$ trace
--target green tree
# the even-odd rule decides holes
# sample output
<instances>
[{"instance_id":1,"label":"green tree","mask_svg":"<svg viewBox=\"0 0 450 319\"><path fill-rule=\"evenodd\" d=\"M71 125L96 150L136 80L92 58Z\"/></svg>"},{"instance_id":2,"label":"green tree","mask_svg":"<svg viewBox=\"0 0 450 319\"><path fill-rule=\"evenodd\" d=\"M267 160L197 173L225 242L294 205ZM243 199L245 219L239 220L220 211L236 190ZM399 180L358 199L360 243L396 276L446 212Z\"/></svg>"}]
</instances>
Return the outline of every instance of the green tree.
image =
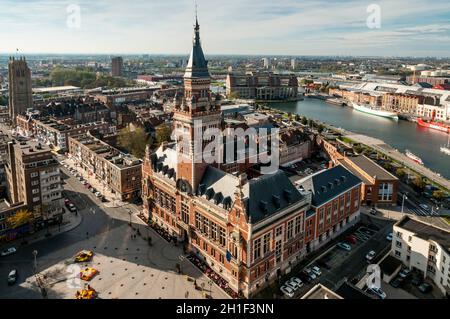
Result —
<instances>
[{"instance_id":1,"label":"green tree","mask_svg":"<svg viewBox=\"0 0 450 319\"><path fill-rule=\"evenodd\" d=\"M33 223L34 218L33 213L25 209L23 209L16 212L16 213L12 215L7 218L7 222L12 229L16 229L22 226Z\"/></svg>"},{"instance_id":2,"label":"green tree","mask_svg":"<svg viewBox=\"0 0 450 319\"><path fill-rule=\"evenodd\" d=\"M319 124L318 128L318 132L321 133L324 131L325 127L321 124Z\"/></svg>"},{"instance_id":3,"label":"green tree","mask_svg":"<svg viewBox=\"0 0 450 319\"><path fill-rule=\"evenodd\" d=\"M7 106L8 102L8 99L7 101L6 97L2 96L0 96L0 106Z\"/></svg>"},{"instance_id":4,"label":"green tree","mask_svg":"<svg viewBox=\"0 0 450 319\"><path fill-rule=\"evenodd\" d=\"M304 115L301 119L301 124L303 125L307 125L308 124L308 120Z\"/></svg>"},{"instance_id":5,"label":"green tree","mask_svg":"<svg viewBox=\"0 0 450 319\"><path fill-rule=\"evenodd\" d=\"M163 125L158 126L156 130L156 138L158 145L162 144L164 142L170 142L171 140L172 129L169 125L165 124L161 124Z\"/></svg>"},{"instance_id":6,"label":"green tree","mask_svg":"<svg viewBox=\"0 0 450 319\"><path fill-rule=\"evenodd\" d=\"M142 128L139 127L132 131L128 128L122 129L119 133L118 139L118 143L121 147L125 149L133 155L138 158L144 158L145 151L147 144L153 144L151 139Z\"/></svg>"}]
</instances>

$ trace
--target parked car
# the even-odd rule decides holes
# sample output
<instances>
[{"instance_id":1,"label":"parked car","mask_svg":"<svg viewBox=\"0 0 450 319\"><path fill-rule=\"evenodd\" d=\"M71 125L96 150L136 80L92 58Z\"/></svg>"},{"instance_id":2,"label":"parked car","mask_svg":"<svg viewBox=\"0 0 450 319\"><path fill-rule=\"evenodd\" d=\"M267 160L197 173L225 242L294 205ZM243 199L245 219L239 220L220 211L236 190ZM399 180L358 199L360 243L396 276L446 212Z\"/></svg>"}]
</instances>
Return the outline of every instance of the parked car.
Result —
<instances>
[{"instance_id":1,"label":"parked car","mask_svg":"<svg viewBox=\"0 0 450 319\"><path fill-rule=\"evenodd\" d=\"M85 180L83 180L82 183L84 186L88 185L88 182Z\"/></svg>"},{"instance_id":2,"label":"parked car","mask_svg":"<svg viewBox=\"0 0 450 319\"><path fill-rule=\"evenodd\" d=\"M395 288L399 288L403 285L404 281L404 278L398 277L397 277L389 283L391 284L390 285Z\"/></svg>"},{"instance_id":3,"label":"parked car","mask_svg":"<svg viewBox=\"0 0 450 319\"><path fill-rule=\"evenodd\" d=\"M18 273L16 269L14 269L10 271L7 278L8 285L12 285L16 283L18 275Z\"/></svg>"},{"instance_id":4,"label":"parked car","mask_svg":"<svg viewBox=\"0 0 450 319\"><path fill-rule=\"evenodd\" d=\"M419 286L423 283L423 278L419 275L415 274L417 275L414 275L411 281L411 282L413 285L418 287Z\"/></svg>"},{"instance_id":5,"label":"parked car","mask_svg":"<svg viewBox=\"0 0 450 319\"><path fill-rule=\"evenodd\" d=\"M373 294L377 296L381 299L385 299L386 298L386 294L381 288L373 287L372 288L368 288L368 292Z\"/></svg>"},{"instance_id":6,"label":"parked car","mask_svg":"<svg viewBox=\"0 0 450 319\"><path fill-rule=\"evenodd\" d=\"M411 270L407 268L405 268L401 270L399 274L400 277L402 278L406 278L410 276L411 274Z\"/></svg>"},{"instance_id":7,"label":"parked car","mask_svg":"<svg viewBox=\"0 0 450 319\"><path fill-rule=\"evenodd\" d=\"M393 233L389 233L386 238L388 241L392 241L393 237Z\"/></svg>"},{"instance_id":8,"label":"parked car","mask_svg":"<svg viewBox=\"0 0 450 319\"><path fill-rule=\"evenodd\" d=\"M310 268L305 268L304 271L307 275L311 277L312 280L314 280L318 277L317 276Z\"/></svg>"},{"instance_id":9,"label":"parked car","mask_svg":"<svg viewBox=\"0 0 450 319\"><path fill-rule=\"evenodd\" d=\"M282 286L280 289L281 291L286 297L291 298L294 296L294 290L291 288L286 286Z\"/></svg>"},{"instance_id":10,"label":"parked car","mask_svg":"<svg viewBox=\"0 0 450 319\"><path fill-rule=\"evenodd\" d=\"M425 294L426 294L432 291L433 289L433 287L429 284L425 282L423 283L418 287L419 291Z\"/></svg>"},{"instance_id":11,"label":"parked car","mask_svg":"<svg viewBox=\"0 0 450 319\"><path fill-rule=\"evenodd\" d=\"M357 239L356 236L352 235L348 235L348 237L347 235L345 239L348 243L352 244L356 244L357 243Z\"/></svg>"},{"instance_id":12,"label":"parked car","mask_svg":"<svg viewBox=\"0 0 450 319\"><path fill-rule=\"evenodd\" d=\"M370 214L373 215L377 215L377 211L378 212L375 208L373 208L370 210Z\"/></svg>"},{"instance_id":13,"label":"parked car","mask_svg":"<svg viewBox=\"0 0 450 319\"><path fill-rule=\"evenodd\" d=\"M341 248L342 249L347 251L351 251L351 246L348 244L341 242L340 241L337 245L337 247Z\"/></svg>"},{"instance_id":14,"label":"parked car","mask_svg":"<svg viewBox=\"0 0 450 319\"><path fill-rule=\"evenodd\" d=\"M299 288L298 284L294 283L296 282L291 282L290 280L286 282L285 282L284 286L291 288L294 292L298 290Z\"/></svg>"},{"instance_id":15,"label":"parked car","mask_svg":"<svg viewBox=\"0 0 450 319\"><path fill-rule=\"evenodd\" d=\"M68 198L65 198L64 203L67 207L71 202Z\"/></svg>"},{"instance_id":16,"label":"parked car","mask_svg":"<svg viewBox=\"0 0 450 319\"><path fill-rule=\"evenodd\" d=\"M419 207L426 211L430 210L429 209L428 205L424 204L420 204Z\"/></svg>"},{"instance_id":17,"label":"parked car","mask_svg":"<svg viewBox=\"0 0 450 319\"><path fill-rule=\"evenodd\" d=\"M69 207L69 211L74 212L77 210L76 206L74 204L70 203L69 202L68 209Z\"/></svg>"},{"instance_id":18,"label":"parked car","mask_svg":"<svg viewBox=\"0 0 450 319\"><path fill-rule=\"evenodd\" d=\"M317 276L321 276L322 273L321 272L320 268L316 266L313 266L311 270L312 270L313 273Z\"/></svg>"},{"instance_id":19,"label":"parked car","mask_svg":"<svg viewBox=\"0 0 450 319\"><path fill-rule=\"evenodd\" d=\"M368 262L372 261L376 254L376 252L372 250L373 251L369 251L371 252L367 253L365 257Z\"/></svg>"},{"instance_id":20,"label":"parked car","mask_svg":"<svg viewBox=\"0 0 450 319\"><path fill-rule=\"evenodd\" d=\"M103 194L101 198L100 197L101 201L102 202L107 202L107 200L105 196Z\"/></svg>"},{"instance_id":21,"label":"parked car","mask_svg":"<svg viewBox=\"0 0 450 319\"><path fill-rule=\"evenodd\" d=\"M303 286L303 282L298 278L297 277L293 277L289 280L292 282L296 284L297 284L297 285L299 288Z\"/></svg>"},{"instance_id":22,"label":"parked car","mask_svg":"<svg viewBox=\"0 0 450 319\"><path fill-rule=\"evenodd\" d=\"M13 254L17 252L17 249L14 247L10 247L10 248L3 250L0 254L3 257Z\"/></svg>"},{"instance_id":23,"label":"parked car","mask_svg":"<svg viewBox=\"0 0 450 319\"><path fill-rule=\"evenodd\" d=\"M87 189L91 188L91 185L90 184L86 182L87 183L84 183L85 188L89 188Z\"/></svg>"},{"instance_id":24,"label":"parked car","mask_svg":"<svg viewBox=\"0 0 450 319\"><path fill-rule=\"evenodd\" d=\"M309 275L304 272L299 273L298 275L303 282L307 283L311 283L313 280Z\"/></svg>"},{"instance_id":25,"label":"parked car","mask_svg":"<svg viewBox=\"0 0 450 319\"><path fill-rule=\"evenodd\" d=\"M95 193L98 191L93 187L89 189L91 192L91 193Z\"/></svg>"},{"instance_id":26,"label":"parked car","mask_svg":"<svg viewBox=\"0 0 450 319\"><path fill-rule=\"evenodd\" d=\"M103 195L99 192L96 192L95 195L95 196L99 198Z\"/></svg>"},{"instance_id":27,"label":"parked car","mask_svg":"<svg viewBox=\"0 0 450 319\"><path fill-rule=\"evenodd\" d=\"M77 177L78 181L82 182L84 180L82 176L78 176L80 177Z\"/></svg>"}]
</instances>

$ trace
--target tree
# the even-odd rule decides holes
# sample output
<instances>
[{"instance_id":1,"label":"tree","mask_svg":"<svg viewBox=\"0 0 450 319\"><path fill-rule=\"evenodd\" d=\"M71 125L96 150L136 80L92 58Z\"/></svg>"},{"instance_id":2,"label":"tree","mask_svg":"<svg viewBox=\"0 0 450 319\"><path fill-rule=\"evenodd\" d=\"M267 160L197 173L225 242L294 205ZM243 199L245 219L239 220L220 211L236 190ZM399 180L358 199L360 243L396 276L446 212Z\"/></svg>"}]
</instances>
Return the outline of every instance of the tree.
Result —
<instances>
[{"instance_id":1,"label":"tree","mask_svg":"<svg viewBox=\"0 0 450 319\"><path fill-rule=\"evenodd\" d=\"M147 144L152 144L152 140L140 126L133 131L128 128L122 129L119 133L118 140L118 144L129 152L133 155L138 158L144 158L145 151Z\"/></svg>"},{"instance_id":2,"label":"tree","mask_svg":"<svg viewBox=\"0 0 450 319\"><path fill-rule=\"evenodd\" d=\"M401 179L402 178L406 175L405 171L403 169L399 168L396 170L396 173L397 177Z\"/></svg>"},{"instance_id":3,"label":"tree","mask_svg":"<svg viewBox=\"0 0 450 319\"><path fill-rule=\"evenodd\" d=\"M7 219L7 223L9 224L12 229L16 229L22 226L29 224L31 224L34 219L33 213L29 211L26 209L21 209L14 214L8 217Z\"/></svg>"},{"instance_id":4,"label":"tree","mask_svg":"<svg viewBox=\"0 0 450 319\"><path fill-rule=\"evenodd\" d=\"M2 96L0 96L0 106L7 106L8 102L8 99L7 101L6 97Z\"/></svg>"},{"instance_id":5,"label":"tree","mask_svg":"<svg viewBox=\"0 0 450 319\"><path fill-rule=\"evenodd\" d=\"M420 192L424 190L425 184L422 178L421 177L417 177L413 179L412 184L413 188L418 191Z\"/></svg>"},{"instance_id":6,"label":"tree","mask_svg":"<svg viewBox=\"0 0 450 319\"><path fill-rule=\"evenodd\" d=\"M438 190L434 191L432 195L436 200L441 201L445 196L444 192L441 190Z\"/></svg>"},{"instance_id":7,"label":"tree","mask_svg":"<svg viewBox=\"0 0 450 319\"><path fill-rule=\"evenodd\" d=\"M308 124L308 120L304 115L301 119L301 124L303 125L307 125Z\"/></svg>"},{"instance_id":8,"label":"tree","mask_svg":"<svg viewBox=\"0 0 450 319\"><path fill-rule=\"evenodd\" d=\"M240 97L239 93L237 92L231 92L228 96L228 98L232 100L237 99L241 98Z\"/></svg>"},{"instance_id":9,"label":"tree","mask_svg":"<svg viewBox=\"0 0 450 319\"><path fill-rule=\"evenodd\" d=\"M156 137L158 145L162 144L164 142L170 142L171 140L171 138L172 130L170 126L166 124L161 124L163 125L158 126L156 130Z\"/></svg>"},{"instance_id":10,"label":"tree","mask_svg":"<svg viewBox=\"0 0 450 319\"><path fill-rule=\"evenodd\" d=\"M321 133L323 132L325 128L324 127L322 124L319 124L318 128L318 132Z\"/></svg>"}]
</instances>

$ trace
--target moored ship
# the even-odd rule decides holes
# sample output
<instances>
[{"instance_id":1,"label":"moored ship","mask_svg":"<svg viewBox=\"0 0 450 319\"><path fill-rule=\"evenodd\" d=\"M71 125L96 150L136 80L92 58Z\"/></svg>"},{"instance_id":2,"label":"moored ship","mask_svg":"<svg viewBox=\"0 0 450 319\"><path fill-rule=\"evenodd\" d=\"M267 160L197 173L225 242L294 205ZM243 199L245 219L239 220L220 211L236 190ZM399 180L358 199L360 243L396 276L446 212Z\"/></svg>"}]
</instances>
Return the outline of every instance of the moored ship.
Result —
<instances>
[{"instance_id":1,"label":"moored ship","mask_svg":"<svg viewBox=\"0 0 450 319\"><path fill-rule=\"evenodd\" d=\"M421 118L418 118L417 123L420 126L432 129L437 130L448 133L450 133L450 125L444 124L445 123L435 122L434 120L434 116L433 119L430 121L426 121Z\"/></svg>"},{"instance_id":2,"label":"moored ship","mask_svg":"<svg viewBox=\"0 0 450 319\"><path fill-rule=\"evenodd\" d=\"M398 120L398 114L394 112L377 109L367 105L361 105L356 103L352 103L354 109L361 112L381 117L388 118L395 120Z\"/></svg>"},{"instance_id":3,"label":"moored ship","mask_svg":"<svg viewBox=\"0 0 450 319\"><path fill-rule=\"evenodd\" d=\"M406 150L405 153L406 156L411 159L415 162L421 165L423 165L423 162L421 158L411 152L412 151Z\"/></svg>"}]
</instances>

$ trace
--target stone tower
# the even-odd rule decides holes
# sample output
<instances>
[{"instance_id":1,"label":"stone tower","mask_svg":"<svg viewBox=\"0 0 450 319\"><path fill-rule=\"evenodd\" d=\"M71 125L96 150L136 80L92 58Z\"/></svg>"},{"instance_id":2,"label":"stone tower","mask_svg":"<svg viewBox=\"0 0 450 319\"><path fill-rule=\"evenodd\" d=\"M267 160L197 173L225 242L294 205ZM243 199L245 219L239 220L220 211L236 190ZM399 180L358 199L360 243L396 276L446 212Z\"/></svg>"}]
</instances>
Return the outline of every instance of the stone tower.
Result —
<instances>
[{"instance_id":1,"label":"stone tower","mask_svg":"<svg viewBox=\"0 0 450 319\"><path fill-rule=\"evenodd\" d=\"M175 100L174 111L174 129L176 137L178 158L177 171L178 185L187 192L195 193L199 183L207 166L202 156L202 152L205 142L203 139L199 139L200 135L207 128L220 128L221 121L220 98L211 92L210 88L211 82L211 78L201 45L200 40L200 27L196 18L194 30L193 46L184 76L184 96L180 100Z\"/></svg>"},{"instance_id":2,"label":"stone tower","mask_svg":"<svg viewBox=\"0 0 450 319\"><path fill-rule=\"evenodd\" d=\"M20 57L18 60L13 57L9 60L8 68L9 66L9 113L12 125L16 124L16 116L25 112L33 106L32 95L31 72L24 57Z\"/></svg>"}]
</instances>

